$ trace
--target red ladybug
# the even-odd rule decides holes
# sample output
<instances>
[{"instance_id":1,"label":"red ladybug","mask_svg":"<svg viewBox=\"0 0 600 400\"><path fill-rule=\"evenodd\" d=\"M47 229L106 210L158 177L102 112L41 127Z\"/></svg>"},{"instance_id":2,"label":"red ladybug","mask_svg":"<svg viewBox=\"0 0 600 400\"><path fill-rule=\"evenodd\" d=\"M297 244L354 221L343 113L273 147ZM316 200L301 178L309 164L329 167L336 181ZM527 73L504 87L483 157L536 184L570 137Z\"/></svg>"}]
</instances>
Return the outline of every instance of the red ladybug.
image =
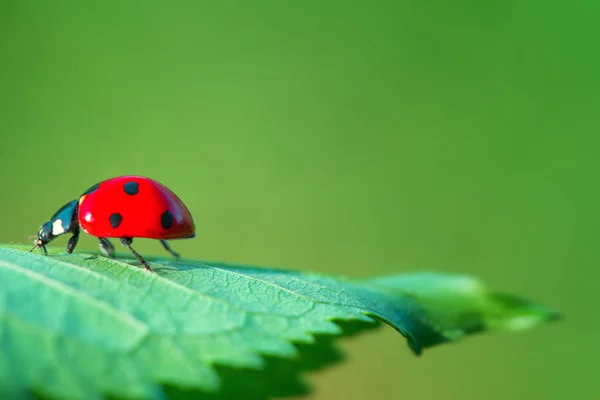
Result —
<instances>
[{"instance_id":1,"label":"red ladybug","mask_svg":"<svg viewBox=\"0 0 600 400\"><path fill-rule=\"evenodd\" d=\"M166 250L178 258L179 254L171 250L166 240L195 237L195 228L192 216L181 200L170 190L160 183L147 177L135 176L120 176L103 181L91 187L76 200L69 202L56 212L49 221L44 223L39 230L35 244L31 251L39 246L47 256L45 245L58 236L67 233L73 233L66 247L67 253L72 253L78 242L80 229L89 234L98 237L101 251L108 257L114 257L114 247L107 238L118 238L142 264L146 270L151 271L148 264L131 246L134 237L156 239L160 241Z\"/></svg>"}]
</instances>

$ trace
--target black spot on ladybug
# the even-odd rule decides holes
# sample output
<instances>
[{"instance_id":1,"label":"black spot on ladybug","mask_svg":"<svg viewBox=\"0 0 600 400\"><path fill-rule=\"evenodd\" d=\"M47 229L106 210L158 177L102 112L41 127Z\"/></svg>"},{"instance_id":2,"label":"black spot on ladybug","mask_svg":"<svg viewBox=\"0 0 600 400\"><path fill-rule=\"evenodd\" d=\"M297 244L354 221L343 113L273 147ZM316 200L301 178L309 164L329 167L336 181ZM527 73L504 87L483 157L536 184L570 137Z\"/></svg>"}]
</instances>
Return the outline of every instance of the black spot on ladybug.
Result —
<instances>
[{"instance_id":1,"label":"black spot on ladybug","mask_svg":"<svg viewBox=\"0 0 600 400\"><path fill-rule=\"evenodd\" d=\"M132 196L138 194L139 190L139 185L138 183L134 181L131 181L124 184L124 189L125 193Z\"/></svg>"},{"instance_id":2,"label":"black spot on ladybug","mask_svg":"<svg viewBox=\"0 0 600 400\"><path fill-rule=\"evenodd\" d=\"M164 212L161 217L161 226L165 229L169 229L172 227L173 223L173 217L171 213L168 210Z\"/></svg>"},{"instance_id":3,"label":"black spot on ladybug","mask_svg":"<svg viewBox=\"0 0 600 400\"><path fill-rule=\"evenodd\" d=\"M97 190L100 184L98 183L92 186L81 195L87 195Z\"/></svg>"},{"instance_id":4,"label":"black spot on ladybug","mask_svg":"<svg viewBox=\"0 0 600 400\"><path fill-rule=\"evenodd\" d=\"M122 221L122 217L121 214L117 213L112 213L109 218L112 228L116 229L117 228L118 228Z\"/></svg>"}]
</instances>

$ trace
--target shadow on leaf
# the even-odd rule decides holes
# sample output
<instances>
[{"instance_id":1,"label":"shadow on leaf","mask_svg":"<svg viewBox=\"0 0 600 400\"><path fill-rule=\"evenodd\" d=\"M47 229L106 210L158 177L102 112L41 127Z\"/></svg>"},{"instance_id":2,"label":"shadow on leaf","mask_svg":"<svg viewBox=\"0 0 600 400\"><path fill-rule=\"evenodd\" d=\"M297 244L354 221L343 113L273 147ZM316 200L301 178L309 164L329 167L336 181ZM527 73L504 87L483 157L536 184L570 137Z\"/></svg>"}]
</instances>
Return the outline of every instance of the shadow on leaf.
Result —
<instances>
[{"instance_id":1,"label":"shadow on leaf","mask_svg":"<svg viewBox=\"0 0 600 400\"><path fill-rule=\"evenodd\" d=\"M287 359L272 357L265 357L264 368L260 370L240 369L218 366L217 370L221 380L221 391L217 393L208 393L195 390L186 390L170 386L165 387L165 391L169 399L186 400L198 399L217 400L235 399L264 400L273 398L305 395L311 392L311 388L303 379L304 373L320 370L344 361L345 357L335 342L341 337L329 335L318 335L313 344L296 344L298 351L298 357ZM355 321L335 321L343 330L343 338L347 338L368 330L372 330L380 326L382 322L370 323Z\"/></svg>"}]
</instances>

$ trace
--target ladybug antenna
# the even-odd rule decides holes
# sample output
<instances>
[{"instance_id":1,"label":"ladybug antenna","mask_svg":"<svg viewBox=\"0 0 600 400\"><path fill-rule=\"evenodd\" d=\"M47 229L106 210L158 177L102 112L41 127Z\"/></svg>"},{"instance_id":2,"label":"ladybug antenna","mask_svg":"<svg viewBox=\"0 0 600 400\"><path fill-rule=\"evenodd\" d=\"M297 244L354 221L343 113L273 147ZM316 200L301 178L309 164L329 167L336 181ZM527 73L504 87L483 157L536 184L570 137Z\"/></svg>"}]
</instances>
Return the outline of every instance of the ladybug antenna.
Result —
<instances>
[{"instance_id":1,"label":"ladybug antenna","mask_svg":"<svg viewBox=\"0 0 600 400\"><path fill-rule=\"evenodd\" d=\"M29 235L26 239L27 241L31 241L30 240L37 237L37 234L33 234L35 235ZM38 242L36 240L34 247L29 251L31 252L39 246Z\"/></svg>"}]
</instances>

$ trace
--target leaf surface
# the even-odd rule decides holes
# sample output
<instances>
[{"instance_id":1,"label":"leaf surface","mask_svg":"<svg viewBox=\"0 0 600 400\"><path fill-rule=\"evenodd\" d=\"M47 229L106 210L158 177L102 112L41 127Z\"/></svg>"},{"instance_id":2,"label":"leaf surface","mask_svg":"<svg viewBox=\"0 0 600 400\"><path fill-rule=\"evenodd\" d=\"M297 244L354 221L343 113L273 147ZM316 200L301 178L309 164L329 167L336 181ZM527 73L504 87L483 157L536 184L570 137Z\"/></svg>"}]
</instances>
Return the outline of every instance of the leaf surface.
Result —
<instances>
[{"instance_id":1,"label":"leaf surface","mask_svg":"<svg viewBox=\"0 0 600 400\"><path fill-rule=\"evenodd\" d=\"M527 328L558 317L556 313L532 302L514 296L491 293L473 278L438 274L408 274L357 281L302 272L196 261L149 258L156 273L147 273L129 258L109 259L93 254L80 253L66 255L59 249L49 249L50 257L28 252L21 246L5 246L0 249L0 394L16 395L30 392L62 399L98 399L106 396L146 398L182 397L186 390L219 396L231 389L223 387L222 380L235 375L240 392L249 393L251 386L259 399L266 383L255 375L262 371L272 376L281 375L282 382L292 382L300 371L327 364L338 356L331 342L318 339L323 335L343 335L340 325L349 326L353 323L374 325L375 321L384 321L405 336L411 349L418 354L427 347L483 330ZM239 374L240 369L255 369L254 376ZM288 383L289 394L303 392ZM273 393L286 392L280 386ZM322 349L311 354L311 347ZM284 369L281 362L291 360Z\"/></svg>"}]
</instances>

